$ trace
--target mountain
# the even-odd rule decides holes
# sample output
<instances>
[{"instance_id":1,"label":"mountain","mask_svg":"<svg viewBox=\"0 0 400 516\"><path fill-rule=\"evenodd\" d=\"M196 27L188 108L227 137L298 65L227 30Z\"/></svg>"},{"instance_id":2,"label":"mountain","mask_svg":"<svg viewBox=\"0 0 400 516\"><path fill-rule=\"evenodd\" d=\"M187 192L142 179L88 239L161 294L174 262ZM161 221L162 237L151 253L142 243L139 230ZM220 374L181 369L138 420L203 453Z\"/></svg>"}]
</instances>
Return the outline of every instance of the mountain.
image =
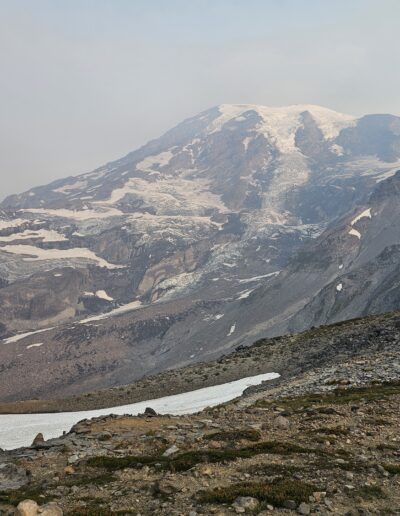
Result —
<instances>
[{"instance_id":1,"label":"mountain","mask_svg":"<svg viewBox=\"0 0 400 516\"><path fill-rule=\"evenodd\" d=\"M359 119L316 106L303 105L278 108L250 105L220 105L186 121L143 147L90 173L61 180L5 199L0 206L0 328L4 346L0 347L1 374L4 380L0 395L3 400L72 394L132 381L142 375L220 355L232 347L253 342L256 338L304 329L309 326L398 307L398 221L400 150L400 117L370 114ZM22 386L16 372L26 376Z\"/></svg>"}]
</instances>

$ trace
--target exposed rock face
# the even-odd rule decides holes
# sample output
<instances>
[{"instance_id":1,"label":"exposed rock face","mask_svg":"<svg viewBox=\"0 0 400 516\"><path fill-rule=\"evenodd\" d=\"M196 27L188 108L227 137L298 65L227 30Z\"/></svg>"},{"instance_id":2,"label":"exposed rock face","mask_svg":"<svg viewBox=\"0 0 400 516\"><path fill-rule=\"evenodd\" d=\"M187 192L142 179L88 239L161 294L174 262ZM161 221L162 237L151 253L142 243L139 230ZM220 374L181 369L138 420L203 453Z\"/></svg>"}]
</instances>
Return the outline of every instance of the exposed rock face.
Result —
<instances>
[{"instance_id":1,"label":"exposed rock face","mask_svg":"<svg viewBox=\"0 0 400 516\"><path fill-rule=\"evenodd\" d=\"M399 180L393 176L400 164L400 118L383 115L368 116L358 119L316 106L277 108L249 105L221 105L188 120L142 148L91 173L58 181L3 200L0 221L0 335L5 346L0 346L1 373L6 377L36 369L45 370L37 385L13 387L12 398L52 395L66 388L71 393L130 381L144 374L221 354L236 345L249 343L258 338L366 313L390 310L400 305L397 284L400 242L398 229ZM351 221L369 208L372 215ZM25 339L13 334L18 331L30 333ZM0 390L0 399L11 395Z\"/></svg>"},{"instance_id":2,"label":"exposed rock face","mask_svg":"<svg viewBox=\"0 0 400 516\"><path fill-rule=\"evenodd\" d=\"M28 471L21 467L11 463L0 463L0 491L5 491L19 488L27 484L30 479L30 475Z\"/></svg>"}]
</instances>

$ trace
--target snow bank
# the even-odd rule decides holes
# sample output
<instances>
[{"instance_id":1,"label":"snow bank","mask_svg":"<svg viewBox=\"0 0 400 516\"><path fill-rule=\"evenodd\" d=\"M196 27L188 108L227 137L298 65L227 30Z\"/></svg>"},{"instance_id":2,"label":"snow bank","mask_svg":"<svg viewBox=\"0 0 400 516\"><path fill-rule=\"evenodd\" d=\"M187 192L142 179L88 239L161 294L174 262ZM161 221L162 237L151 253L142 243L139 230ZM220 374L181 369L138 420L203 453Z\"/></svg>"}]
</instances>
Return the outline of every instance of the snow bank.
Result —
<instances>
[{"instance_id":1,"label":"snow bank","mask_svg":"<svg viewBox=\"0 0 400 516\"><path fill-rule=\"evenodd\" d=\"M240 396L247 387L260 384L264 381L271 380L279 377L278 373L266 373L215 386L204 388L189 392L112 408L80 412L71 412L44 414L0 415L0 448L7 449L30 445L37 433L42 432L46 439L60 436L64 430L68 431L74 424L83 419L96 417L111 414L121 415L125 414L136 415L144 412L146 407L152 407L157 413L178 415L195 413L207 407L221 404Z\"/></svg>"}]
</instances>

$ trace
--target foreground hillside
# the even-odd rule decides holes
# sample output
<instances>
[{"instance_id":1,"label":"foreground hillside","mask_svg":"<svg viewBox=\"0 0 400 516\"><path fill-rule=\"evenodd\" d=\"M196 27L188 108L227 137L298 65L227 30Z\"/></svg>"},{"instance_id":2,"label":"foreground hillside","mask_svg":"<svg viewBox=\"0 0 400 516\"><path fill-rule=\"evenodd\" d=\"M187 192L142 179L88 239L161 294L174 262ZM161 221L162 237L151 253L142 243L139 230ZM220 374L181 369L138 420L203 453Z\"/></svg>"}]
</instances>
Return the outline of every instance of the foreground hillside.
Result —
<instances>
[{"instance_id":1,"label":"foreground hillside","mask_svg":"<svg viewBox=\"0 0 400 516\"><path fill-rule=\"evenodd\" d=\"M377 344L375 351L353 357L343 357L334 364L310 370L267 390L260 388L235 401L192 416L156 416L149 409L142 417L111 416L78 423L67 435L45 442L39 436L32 447L0 453L0 513L6 515L15 515L15 507L23 500L30 499L31 514L38 514L36 501L47 516L66 514L88 516L108 516L120 514L152 515L231 515L239 513L265 514L336 514L341 515L400 514L400 443L398 432L400 421L400 373L398 338L391 352ZM375 325L375 331L385 335L386 327ZM390 320L398 326L398 318ZM368 331L364 343L368 341Z\"/></svg>"}]
</instances>

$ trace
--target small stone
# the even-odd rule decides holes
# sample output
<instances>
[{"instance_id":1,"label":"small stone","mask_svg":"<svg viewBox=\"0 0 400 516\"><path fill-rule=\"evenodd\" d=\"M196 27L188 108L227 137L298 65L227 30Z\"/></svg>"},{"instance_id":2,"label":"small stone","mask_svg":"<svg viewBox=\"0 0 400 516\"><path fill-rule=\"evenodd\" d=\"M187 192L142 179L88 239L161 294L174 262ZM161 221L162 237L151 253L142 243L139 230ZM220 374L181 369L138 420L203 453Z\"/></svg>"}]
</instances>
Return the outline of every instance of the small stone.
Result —
<instances>
[{"instance_id":1,"label":"small stone","mask_svg":"<svg viewBox=\"0 0 400 516\"><path fill-rule=\"evenodd\" d=\"M326 492L314 492L313 495L313 499L314 497L315 502L320 503L326 496Z\"/></svg>"},{"instance_id":2,"label":"small stone","mask_svg":"<svg viewBox=\"0 0 400 516\"><path fill-rule=\"evenodd\" d=\"M275 426L281 429L287 429L290 427L290 423L288 419L287 418L280 415L276 417L274 423L275 421Z\"/></svg>"},{"instance_id":3,"label":"small stone","mask_svg":"<svg viewBox=\"0 0 400 516\"><path fill-rule=\"evenodd\" d=\"M291 509L291 510L295 510L297 506L296 502L293 500L285 500L283 503L284 508Z\"/></svg>"},{"instance_id":4,"label":"small stone","mask_svg":"<svg viewBox=\"0 0 400 516\"><path fill-rule=\"evenodd\" d=\"M72 464L78 461L79 459L80 458L76 455L71 455L68 459L68 464Z\"/></svg>"},{"instance_id":5,"label":"small stone","mask_svg":"<svg viewBox=\"0 0 400 516\"><path fill-rule=\"evenodd\" d=\"M144 414L149 417L153 417L158 415L157 414L156 411L152 408L150 407L146 407Z\"/></svg>"},{"instance_id":6,"label":"small stone","mask_svg":"<svg viewBox=\"0 0 400 516\"><path fill-rule=\"evenodd\" d=\"M16 511L16 516L36 516L38 513L39 506L38 505L35 501L31 500L24 500L18 504Z\"/></svg>"},{"instance_id":7,"label":"small stone","mask_svg":"<svg viewBox=\"0 0 400 516\"><path fill-rule=\"evenodd\" d=\"M259 505L259 501L255 498L251 497L237 497L233 504L237 513L237 509L242 509L244 510L239 512L251 511L255 510L258 506Z\"/></svg>"},{"instance_id":8,"label":"small stone","mask_svg":"<svg viewBox=\"0 0 400 516\"><path fill-rule=\"evenodd\" d=\"M168 457L178 452L179 450L179 448L175 445L173 445L164 452L162 456L167 457Z\"/></svg>"},{"instance_id":9,"label":"small stone","mask_svg":"<svg viewBox=\"0 0 400 516\"><path fill-rule=\"evenodd\" d=\"M298 513L302 515L308 515L311 513L311 509L310 505L303 502L299 505L299 506L297 510Z\"/></svg>"}]
</instances>

